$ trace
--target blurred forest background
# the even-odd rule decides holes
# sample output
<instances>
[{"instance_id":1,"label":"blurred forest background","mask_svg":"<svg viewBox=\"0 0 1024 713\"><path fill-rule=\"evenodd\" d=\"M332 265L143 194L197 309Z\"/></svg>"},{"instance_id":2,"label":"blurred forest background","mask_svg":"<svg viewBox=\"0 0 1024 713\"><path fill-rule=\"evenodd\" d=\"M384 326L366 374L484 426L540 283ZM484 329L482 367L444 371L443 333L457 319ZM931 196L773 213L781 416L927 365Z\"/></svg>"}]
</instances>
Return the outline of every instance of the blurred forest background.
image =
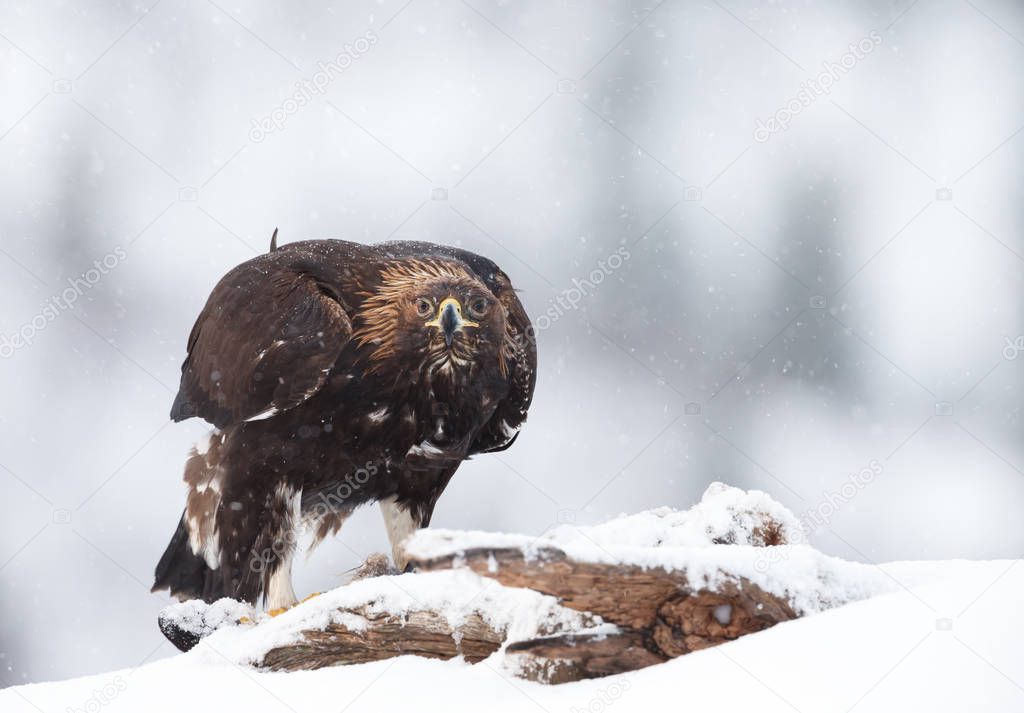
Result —
<instances>
[{"instance_id":1,"label":"blurred forest background","mask_svg":"<svg viewBox=\"0 0 1024 713\"><path fill-rule=\"evenodd\" d=\"M206 425L167 421L188 333L212 286L231 267L265 250L276 226L282 242L323 236L354 240L419 239L455 244L493 257L512 277L539 328L540 375L530 419L515 448L465 464L438 505L434 526L540 533L558 523L588 523L655 506L688 507L713 480L767 491L808 521L812 544L833 555L869 562L911 558L1016 558L1024 547L1021 400L1024 341L1022 263L1024 5L1006 0L543 2L416 0L300 4L238 0L141 2L4 2L0 7L0 503L0 682L7 685L128 667L173 653L154 623L167 597L148 593L152 572L183 507L182 461ZM299 595L332 587L369 553L387 548L378 510L367 508L298 568Z\"/></svg>"}]
</instances>

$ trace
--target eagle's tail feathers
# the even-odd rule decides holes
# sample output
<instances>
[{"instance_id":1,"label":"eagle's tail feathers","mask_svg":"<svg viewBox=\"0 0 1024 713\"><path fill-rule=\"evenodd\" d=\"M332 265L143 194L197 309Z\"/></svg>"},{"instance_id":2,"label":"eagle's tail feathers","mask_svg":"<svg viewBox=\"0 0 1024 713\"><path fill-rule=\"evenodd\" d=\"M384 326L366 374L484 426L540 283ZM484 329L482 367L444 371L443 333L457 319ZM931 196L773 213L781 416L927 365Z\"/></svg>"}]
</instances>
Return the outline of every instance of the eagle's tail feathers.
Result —
<instances>
[{"instance_id":1,"label":"eagle's tail feathers","mask_svg":"<svg viewBox=\"0 0 1024 713\"><path fill-rule=\"evenodd\" d=\"M169 590L172 596L182 600L189 599L201 599L211 603L225 596L224 579L220 573L210 568L203 556L194 553L190 545L187 527L184 513L172 538L156 567L154 584L151 591Z\"/></svg>"}]
</instances>

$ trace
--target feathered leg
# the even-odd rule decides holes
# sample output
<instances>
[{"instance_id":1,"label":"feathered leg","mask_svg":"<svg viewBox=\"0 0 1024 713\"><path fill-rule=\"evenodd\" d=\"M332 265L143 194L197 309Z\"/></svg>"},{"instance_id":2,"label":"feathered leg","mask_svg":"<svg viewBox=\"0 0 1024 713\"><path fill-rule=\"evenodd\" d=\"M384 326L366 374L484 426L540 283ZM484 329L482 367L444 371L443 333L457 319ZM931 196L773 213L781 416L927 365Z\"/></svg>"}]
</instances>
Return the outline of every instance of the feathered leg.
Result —
<instances>
[{"instance_id":1,"label":"feathered leg","mask_svg":"<svg viewBox=\"0 0 1024 713\"><path fill-rule=\"evenodd\" d=\"M255 604L265 600L268 609L288 608L298 601L291 582L291 565L299 534L301 491L286 481L279 481L271 492L261 494L248 483L234 492L232 487L225 491L221 508L218 512L217 528L220 544L220 567L227 591L232 592L235 598Z\"/></svg>"},{"instance_id":2,"label":"feathered leg","mask_svg":"<svg viewBox=\"0 0 1024 713\"><path fill-rule=\"evenodd\" d=\"M404 549L404 542L409 536L423 525L421 519L409 508L398 503L397 498L393 496L382 500L379 503L392 549L392 555L395 567L399 571L404 571L408 564L408 559Z\"/></svg>"}]
</instances>

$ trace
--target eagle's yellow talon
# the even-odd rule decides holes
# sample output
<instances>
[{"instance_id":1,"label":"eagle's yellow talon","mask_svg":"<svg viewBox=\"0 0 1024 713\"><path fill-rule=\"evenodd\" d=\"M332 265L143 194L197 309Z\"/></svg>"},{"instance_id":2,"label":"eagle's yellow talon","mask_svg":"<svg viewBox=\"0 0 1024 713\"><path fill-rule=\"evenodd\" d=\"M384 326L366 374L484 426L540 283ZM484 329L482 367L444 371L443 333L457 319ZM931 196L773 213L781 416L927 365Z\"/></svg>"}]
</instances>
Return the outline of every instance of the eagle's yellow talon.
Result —
<instances>
[{"instance_id":1,"label":"eagle's yellow talon","mask_svg":"<svg viewBox=\"0 0 1024 713\"><path fill-rule=\"evenodd\" d=\"M267 611L268 616L275 617L296 606L322 594L322 592L314 592L295 604L288 606L271 609Z\"/></svg>"}]
</instances>

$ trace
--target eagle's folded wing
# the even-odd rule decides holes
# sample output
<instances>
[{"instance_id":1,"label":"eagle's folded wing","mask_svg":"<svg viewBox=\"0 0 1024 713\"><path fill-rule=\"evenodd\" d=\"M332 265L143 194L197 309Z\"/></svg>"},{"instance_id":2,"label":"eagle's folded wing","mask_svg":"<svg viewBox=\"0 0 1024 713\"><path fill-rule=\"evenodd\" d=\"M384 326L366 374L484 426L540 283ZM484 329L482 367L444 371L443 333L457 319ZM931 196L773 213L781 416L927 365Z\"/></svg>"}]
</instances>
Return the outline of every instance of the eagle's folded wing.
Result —
<instances>
[{"instance_id":1,"label":"eagle's folded wing","mask_svg":"<svg viewBox=\"0 0 1024 713\"><path fill-rule=\"evenodd\" d=\"M500 270L492 286L496 296L506 310L507 320L507 330L504 353L509 390L508 394L498 405L493 415L480 431L470 448L470 454L505 450L512 444L526 418L536 383L537 355L535 335L530 320L507 277Z\"/></svg>"},{"instance_id":2,"label":"eagle's folded wing","mask_svg":"<svg viewBox=\"0 0 1024 713\"><path fill-rule=\"evenodd\" d=\"M266 417L294 407L309 398L323 385L334 363L351 336L352 326L344 308L326 287L296 265L272 258L282 253L278 252L236 268L215 287L189 338L188 355L182 366L180 388L171 410L171 418L177 422L197 415L218 427Z\"/></svg>"}]
</instances>

